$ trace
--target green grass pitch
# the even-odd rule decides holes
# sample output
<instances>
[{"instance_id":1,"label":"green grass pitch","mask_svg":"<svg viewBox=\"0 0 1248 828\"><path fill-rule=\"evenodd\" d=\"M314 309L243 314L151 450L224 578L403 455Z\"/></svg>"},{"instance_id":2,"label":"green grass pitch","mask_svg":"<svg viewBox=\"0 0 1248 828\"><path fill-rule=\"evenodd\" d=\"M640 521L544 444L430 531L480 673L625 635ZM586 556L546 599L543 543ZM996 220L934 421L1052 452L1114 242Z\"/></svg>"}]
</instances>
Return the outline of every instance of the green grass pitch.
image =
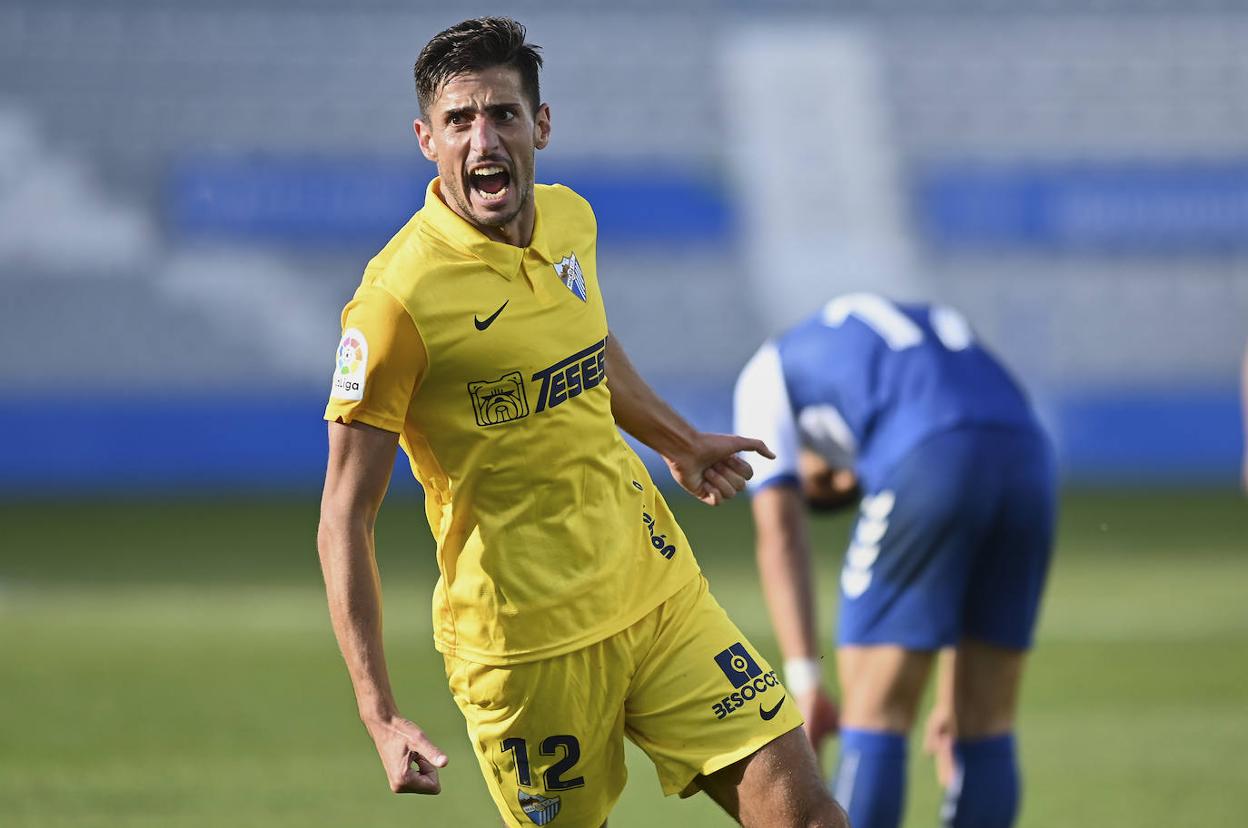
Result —
<instances>
[{"instance_id":1,"label":"green grass pitch","mask_svg":"<svg viewBox=\"0 0 1248 828\"><path fill-rule=\"evenodd\" d=\"M434 573L429 536L414 498L391 496L379 525L379 554L386 588L388 653L400 704L451 756L441 797L392 796L360 724L324 609L315 552L315 497L302 500L0 504L5 532L0 547L0 824L12 828L135 826L491 826L498 825L430 639L429 598ZM1248 505L1235 491L1068 493L1038 644L1026 682L1020 732L1026 782L1021 826L1242 825L1248 798ZM770 656L775 649L754 578L747 507L739 501L715 511L672 496L715 592L750 637ZM643 754L629 750L631 777L612 826L714 826L728 823L705 798L664 800ZM914 740L906 826L935 826L939 791ZM842 517L817 523L824 615L830 619L847 522Z\"/></svg>"}]
</instances>

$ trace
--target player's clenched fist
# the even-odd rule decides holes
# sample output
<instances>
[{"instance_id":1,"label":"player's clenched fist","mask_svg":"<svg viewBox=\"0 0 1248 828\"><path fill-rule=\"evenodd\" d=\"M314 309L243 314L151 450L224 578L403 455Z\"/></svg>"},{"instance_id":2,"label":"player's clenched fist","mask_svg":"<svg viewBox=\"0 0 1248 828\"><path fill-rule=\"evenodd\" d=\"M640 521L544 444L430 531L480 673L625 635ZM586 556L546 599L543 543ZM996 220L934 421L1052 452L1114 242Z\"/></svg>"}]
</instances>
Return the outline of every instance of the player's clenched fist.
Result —
<instances>
[{"instance_id":1,"label":"player's clenched fist","mask_svg":"<svg viewBox=\"0 0 1248 828\"><path fill-rule=\"evenodd\" d=\"M428 740L421 729L412 722L400 717L395 717L387 721L366 724L380 756L393 792L437 795L441 789L436 769L447 766L448 758L444 753Z\"/></svg>"}]
</instances>

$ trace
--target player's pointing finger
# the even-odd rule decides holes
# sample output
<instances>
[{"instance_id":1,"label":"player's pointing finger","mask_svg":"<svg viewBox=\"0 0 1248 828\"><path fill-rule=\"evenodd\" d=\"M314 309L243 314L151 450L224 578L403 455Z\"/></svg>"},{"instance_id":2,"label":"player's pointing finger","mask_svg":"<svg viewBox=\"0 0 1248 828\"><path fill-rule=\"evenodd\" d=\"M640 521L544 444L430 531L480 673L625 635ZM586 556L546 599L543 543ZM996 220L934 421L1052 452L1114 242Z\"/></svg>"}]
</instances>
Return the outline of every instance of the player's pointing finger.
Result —
<instances>
[{"instance_id":1,"label":"player's pointing finger","mask_svg":"<svg viewBox=\"0 0 1248 828\"><path fill-rule=\"evenodd\" d=\"M775 459L776 455L763 441L752 438L738 437L739 442L738 451L753 451L769 459Z\"/></svg>"}]
</instances>

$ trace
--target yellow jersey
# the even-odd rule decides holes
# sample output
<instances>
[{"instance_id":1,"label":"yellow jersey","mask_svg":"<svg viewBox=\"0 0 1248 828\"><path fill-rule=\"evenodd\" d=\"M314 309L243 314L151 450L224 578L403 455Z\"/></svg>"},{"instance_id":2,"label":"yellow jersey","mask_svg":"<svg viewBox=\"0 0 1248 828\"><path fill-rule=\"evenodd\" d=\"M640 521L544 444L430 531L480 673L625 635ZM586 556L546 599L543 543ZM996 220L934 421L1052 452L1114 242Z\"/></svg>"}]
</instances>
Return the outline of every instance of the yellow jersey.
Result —
<instances>
[{"instance_id":1,"label":"yellow jersey","mask_svg":"<svg viewBox=\"0 0 1248 828\"><path fill-rule=\"evenodd\" d=\"M437 178L429 185L424 206L367 266L361 286L345 309L326 419L344 423L356 421L395 432L425 493L425 513L436 541L440 576L433 599L434 643L442 653L485 664L509 664L560 655L608 637L635 623L698 575L698 568L688 543L638 457L621 437L612 415L605 357L608 328L596 271L596 223L589 204L565 186L535 186L536 221L527 249L492 241L443 204Z\"/></svg>"}]
</instances>

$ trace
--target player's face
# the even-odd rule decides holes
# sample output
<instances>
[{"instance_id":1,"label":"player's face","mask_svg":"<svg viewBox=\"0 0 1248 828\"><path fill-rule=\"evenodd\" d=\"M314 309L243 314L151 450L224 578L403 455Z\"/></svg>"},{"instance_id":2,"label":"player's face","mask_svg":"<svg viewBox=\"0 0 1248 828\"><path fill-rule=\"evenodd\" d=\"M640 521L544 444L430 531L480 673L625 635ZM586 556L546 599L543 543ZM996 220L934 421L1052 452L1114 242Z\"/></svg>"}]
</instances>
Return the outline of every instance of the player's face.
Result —
<instances>
[{"instance_id":1,"label":"player's face","mask_svg":"<svg viewBox=\"0 0 1248 828\"><path fill-rule=\"evenodd\" d=\"M413 124L424 156L437 164L443 198L451 209L495 240L527 246L532 230L534 217L533 194L535 150L545 148L550 134L550 110L544 103L534 113L523 92L519 71L502 66L455 76L443 86L427 112L428 121L418 120Z\"/></svg>"}]
</instances>

